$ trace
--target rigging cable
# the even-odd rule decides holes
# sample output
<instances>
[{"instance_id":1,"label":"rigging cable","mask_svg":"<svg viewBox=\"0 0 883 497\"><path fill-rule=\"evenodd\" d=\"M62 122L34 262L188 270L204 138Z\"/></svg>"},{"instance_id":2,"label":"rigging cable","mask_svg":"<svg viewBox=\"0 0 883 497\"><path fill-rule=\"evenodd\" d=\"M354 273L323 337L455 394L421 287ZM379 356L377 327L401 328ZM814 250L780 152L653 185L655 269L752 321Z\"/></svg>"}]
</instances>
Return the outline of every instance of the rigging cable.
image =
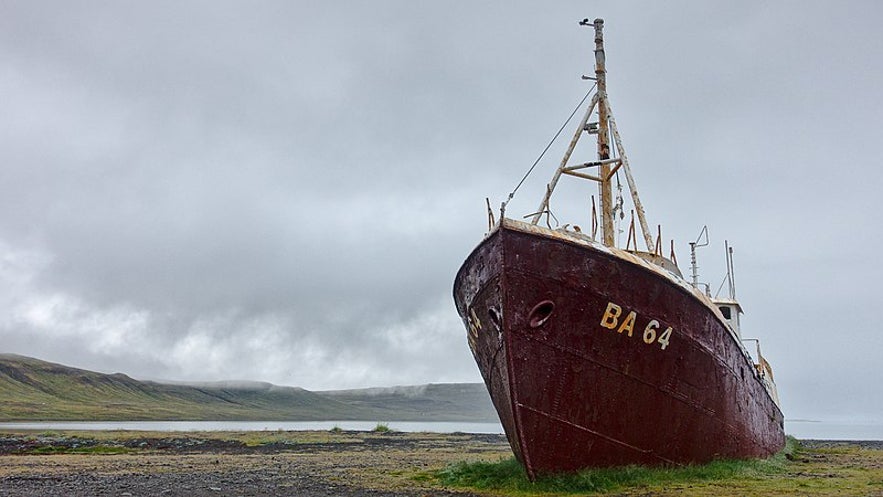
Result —
<instances>
[{"instance_id":1,"label":"rigging cable","mask_svg":"<svg viewBox=\"0 0 883 497\"><path fill-rule=\"evenodd\" d=\"M553 137L549 143L525 174L516 186L508 196L506 202L502 203L504 208L513 197L517 191L532 172L539 162L571 120L594 90L598 83L595 83L581 100L564 123Z\"/></svg>"}]
</instances>

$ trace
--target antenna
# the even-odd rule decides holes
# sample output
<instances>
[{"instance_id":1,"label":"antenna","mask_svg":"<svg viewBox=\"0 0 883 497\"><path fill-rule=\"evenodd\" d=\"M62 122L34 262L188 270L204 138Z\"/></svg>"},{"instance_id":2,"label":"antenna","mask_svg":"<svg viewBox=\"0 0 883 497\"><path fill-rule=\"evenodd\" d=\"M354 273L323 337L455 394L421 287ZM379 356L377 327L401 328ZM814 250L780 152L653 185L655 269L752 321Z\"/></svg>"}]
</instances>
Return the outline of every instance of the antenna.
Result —
<instances>
[{"instance_id":1,"label":"antenna","mask_svg":"<svg viewBox=\"0 0 883 497\"><path fill-rule=\"evenodd\" d=\"M695 242L689 242L691 254L691 262L692 284L695 288L699 288L699 283L698 268L696 254L696 248L707 246L709 243L707 226L705 224Z\"/></svg>"},{"instance_id":2,"label":"antenna","mask_svg":"<svg viewBox=\"0 0 883 497\"><path fill-rule=\"evenodd\" d=\"M726 255L727 267L727 279L728 283L729 295L730 299L734 300L736 299L735 290L734 272L733 257L733 247L728 245L728 241L725 240Z\"/></svg>"}]
</instances>

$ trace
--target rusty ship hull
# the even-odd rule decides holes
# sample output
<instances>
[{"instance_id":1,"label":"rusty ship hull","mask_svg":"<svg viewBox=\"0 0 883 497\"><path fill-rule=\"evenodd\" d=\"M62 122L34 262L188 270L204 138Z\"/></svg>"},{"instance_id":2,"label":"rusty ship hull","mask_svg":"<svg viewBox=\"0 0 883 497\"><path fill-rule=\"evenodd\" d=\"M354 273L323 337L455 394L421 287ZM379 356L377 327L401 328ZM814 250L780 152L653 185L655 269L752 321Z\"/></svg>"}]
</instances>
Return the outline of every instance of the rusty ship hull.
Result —
<instances>
[{"instance_id":1,"label":"rusty ship hull","mask_svg":"<svg viewBox=\"0 0 883 497\"><path fill-rule=\"evenodd\" d=\"M670 465L698 463L721 458L745 458L769 456L784 447L783 415L748 353L713 303L676 274L631 252L605 246L579 233L550 229L502 218L462 265L455 279L454 300L467 330L468 341L513 450L531 478L543 474L631 464Z\"/></svg>"}]
</instances>

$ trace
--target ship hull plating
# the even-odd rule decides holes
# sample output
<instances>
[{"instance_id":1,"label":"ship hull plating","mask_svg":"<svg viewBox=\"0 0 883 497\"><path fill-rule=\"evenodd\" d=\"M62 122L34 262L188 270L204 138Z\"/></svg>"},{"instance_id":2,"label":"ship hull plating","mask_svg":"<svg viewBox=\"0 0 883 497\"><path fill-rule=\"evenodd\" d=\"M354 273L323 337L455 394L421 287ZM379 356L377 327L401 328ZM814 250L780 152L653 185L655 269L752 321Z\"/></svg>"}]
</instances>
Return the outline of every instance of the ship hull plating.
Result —
<instances>
[{"instance_id":1,"label":"ship hull plating","mask_svg":"<svg viewBox=\"0 0 883 497\"><path fill-rule=\"evenodd\" d=\"M783 416L741 344L712 305L678 277L622 251L602 247L581 237L506 220L470 254L455 279L454 299L467 330L468 341L513 450L531 478L541 474L574 471L585 468L635 464L655 465L699 463L714 459L764 457L784 447Z\"/></svg>"}]
</instances>

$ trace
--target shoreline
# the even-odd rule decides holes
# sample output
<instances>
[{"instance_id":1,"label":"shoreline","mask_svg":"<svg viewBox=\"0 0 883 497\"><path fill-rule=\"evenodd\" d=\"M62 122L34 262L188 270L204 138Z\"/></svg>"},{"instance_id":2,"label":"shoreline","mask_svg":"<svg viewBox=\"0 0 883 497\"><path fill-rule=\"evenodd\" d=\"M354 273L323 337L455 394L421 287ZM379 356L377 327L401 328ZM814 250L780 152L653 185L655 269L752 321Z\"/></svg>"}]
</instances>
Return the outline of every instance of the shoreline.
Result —
<instances>
[{"instance_id":1,"label":"shoreline","mask_svg":"<svg viewBox=\"0 0 883 497\"><path fill-rule=\"evenodd\" d=\"M351 431L370 431L380 422L397 431L447 433L461 432L474 433L504 433L499 420L485 421L470 420L434 421L427 420L415 421L405 421L389 419L303 421L245 420L226 420L204 421L194 420L106 421L90 420L70 421L22 420L14 421L7 419L0 423L0 432L25 429L51 431L118 431L122 430L175 432L208 431L268 431L272 430L295 431L316 431L329 430L336 427ZM846 423L816 420L785 420L786 435L802 440L883 440L883 422Z\"/></svg>"},{"instance_id":2,"label":"shoreline","mask_svg":"<svg viewBox=\"0 0 883 497\"><path fill-rule=\"evenodd\" d=\"M256 496L262 495L378 497L475 496L482 492L443 487L433 475L444 468L463 462L497 462L513 457L505 436L497 434L384 432L380 431L269 431L193 432L0 430L0 495L14 497L57 495L80 497L99 495L134 496L158 495L196 497L226 495ZM789 458L784 474L775 482L803 495L883 495L883 441L801 440L802 449L796 458ZM693 482L686 488L631 488L615 495L707 495L711 488L717 496L761 494L769 480L753 479L733 481Z\"/></svg>"}]
</instances>

